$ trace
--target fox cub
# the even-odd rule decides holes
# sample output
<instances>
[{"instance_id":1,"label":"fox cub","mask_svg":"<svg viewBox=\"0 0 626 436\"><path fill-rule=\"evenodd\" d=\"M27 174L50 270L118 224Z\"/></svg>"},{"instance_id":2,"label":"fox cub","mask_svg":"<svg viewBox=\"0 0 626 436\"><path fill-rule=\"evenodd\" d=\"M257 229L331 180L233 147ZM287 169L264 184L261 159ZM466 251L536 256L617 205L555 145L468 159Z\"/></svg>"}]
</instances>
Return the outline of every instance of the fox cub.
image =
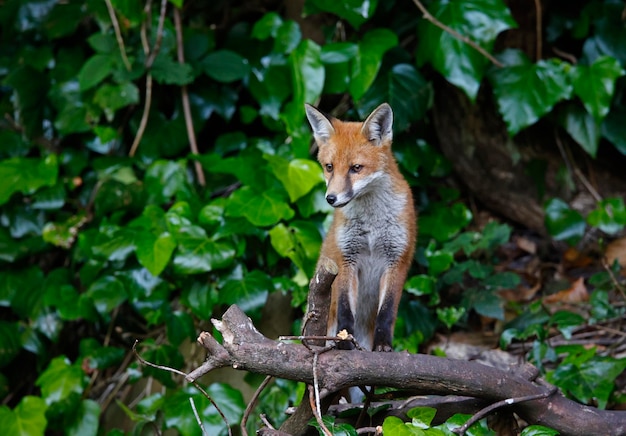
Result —
<instances>
[{"instance_id":1,"label":"fox cub","mask_svg":"<svg viewBox=\"0 0 626 436\"><path fill-rule=\"evenodd\" d=\"M320 254L334 260L340 269L332 287L332 296L328 325L328 335L334 335L345 328L364 349L376 351L392 351L392 338L401 294L413 256L417 229L412 194L399 169L391 150L393 115L391 107L385 103L374 110L364 122L345 122L328 117L310 105L306 105L306 114L319 149L318 159L323 168L327 186L326 199L335 209L332 223ZM351 349L351 343L340 343L340 348Z\"/></svg>"}]
</instances>

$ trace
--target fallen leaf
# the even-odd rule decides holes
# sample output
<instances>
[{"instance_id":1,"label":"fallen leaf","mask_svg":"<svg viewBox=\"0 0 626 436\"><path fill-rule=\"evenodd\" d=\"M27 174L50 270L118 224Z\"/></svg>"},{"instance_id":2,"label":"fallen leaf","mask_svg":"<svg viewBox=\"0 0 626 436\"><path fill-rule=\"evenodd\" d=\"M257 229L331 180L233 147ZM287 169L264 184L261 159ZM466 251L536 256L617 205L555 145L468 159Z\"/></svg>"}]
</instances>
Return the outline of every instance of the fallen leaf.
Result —
<instances>
[{"instance_id":1,"label":"fallen leaf","mask_svg":"<svg viewBox=\"0 0 626 436\"><path fill-rule=\"evenodd\" d=\"M548 304L559 303L557 302L566 303L578 303L588 301L589 297L586 286L584 282L584 278L581 277L575 281L570 288L560 291L554 294L548 296L543 299L544 303Z\"/></svg>"},{"instance_id":2,"label":"fallen leaf","mask_svg":"<svg viewBox=\"0 0 626 436\"><path fill-rule=\"evenodd\" d=\"M533 241L524 237L518 237L515 242L516 242L517 247L523 251L530 254L536 254L537 248L537 244Z\"/></svg>"},{"instance_id":3,"label":"fallen leaf","mask_svg":"<svg viewBox=\"0 0 626 436\"><path fill-rule=\"evenodd\" d=\"M573 247L569 247L563 255L563 259L565 264L569 267L580 268L588 266L593 263L593 259L585 254L579 251Z\"/></svg>"},{"instance_id":4,"label":"fallen leaf","mask_svg":"<svg viewBox=\"0 0 626 436\"><path fill-rule=\"evenodd\" d=\"M620 238L609 243L606 248L605 255L608 265L612 266L616 259L621 267L626 267L626 238Z\"/></svg>"}]
</instances>

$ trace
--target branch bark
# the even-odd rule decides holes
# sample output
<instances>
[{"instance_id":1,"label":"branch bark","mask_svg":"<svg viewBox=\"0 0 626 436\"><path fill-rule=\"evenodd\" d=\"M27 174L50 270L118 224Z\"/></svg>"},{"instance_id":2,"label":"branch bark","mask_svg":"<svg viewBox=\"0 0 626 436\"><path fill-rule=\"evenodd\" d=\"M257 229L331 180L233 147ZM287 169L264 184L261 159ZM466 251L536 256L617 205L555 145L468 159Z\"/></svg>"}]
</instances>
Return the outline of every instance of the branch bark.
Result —
<instances>
[{"instance_id":1,"label":"branch bark","mask_svg":"<svg viewBox=\"0 0 626 436\"><path fill-rule=\"evenodd\" d=\"M385 386L429 394L466 396L494 402L507 399L546 393L552 388L525 379L526 368L514 373L504 371L473 362L460 361L427 355L413 355L405 352L393 353L380 353L361 351L332 350L319 355L318 366L319 385L322 397L350 386L363 385ZM313 353L304 346L273 341L259 334L251 320L234 304L226 312L221 320L211 320L224 338L222 346L208 333L202 333L198 341L209 351L208 360L202 365L202 371L190 373L187 378L190 382L210 370L225 366L280 378L313 384ZM513 405L509 408L528 422L549 426L559 431L561 435L587 435L591 434L626 435L626 412L604 411L576 403L556 393L545 398Z\"/></svg>"}]
</instances>

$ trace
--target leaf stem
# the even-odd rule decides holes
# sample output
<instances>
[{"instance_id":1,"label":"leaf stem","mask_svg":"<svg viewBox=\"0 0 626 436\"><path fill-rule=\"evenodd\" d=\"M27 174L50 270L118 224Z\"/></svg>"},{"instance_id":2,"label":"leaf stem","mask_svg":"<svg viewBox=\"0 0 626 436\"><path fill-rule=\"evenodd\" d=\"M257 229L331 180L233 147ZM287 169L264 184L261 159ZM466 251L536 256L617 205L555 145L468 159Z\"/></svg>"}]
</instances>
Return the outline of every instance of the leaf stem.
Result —
<instances>
[{"instance_id":1,"label":"leaf stem","mask_svg":"<svg viewBox=\"0 0 626 436\"><path fill-rule=\"evenodd\" d=\"M105 1L111 21L114 28L116 38L120 51L121 56L124 64L127 70L131 72L131 65L127 57L125 47L124 41L122 36L119 24L113 7L110 0L105 0Z\"/></svg>"}]
</instances>

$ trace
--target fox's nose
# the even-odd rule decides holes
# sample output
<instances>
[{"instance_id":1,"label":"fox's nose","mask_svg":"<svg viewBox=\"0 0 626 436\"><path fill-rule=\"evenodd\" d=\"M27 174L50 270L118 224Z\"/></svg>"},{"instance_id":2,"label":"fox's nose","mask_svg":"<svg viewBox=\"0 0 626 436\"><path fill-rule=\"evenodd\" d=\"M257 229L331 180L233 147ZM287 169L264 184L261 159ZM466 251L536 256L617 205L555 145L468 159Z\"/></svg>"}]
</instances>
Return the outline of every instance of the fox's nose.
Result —
<instances>
[{"instance_id":1,"label":"fox's nose","mask_svg":"<svg viewBox=\"0 0 626 436\"><path fill-rule=\"evenodd\" d=\"M333 194L328 194L326 197L327 202L331 205L333 205L337 200L337 196Z\"/></svg>"}]
</instances>

